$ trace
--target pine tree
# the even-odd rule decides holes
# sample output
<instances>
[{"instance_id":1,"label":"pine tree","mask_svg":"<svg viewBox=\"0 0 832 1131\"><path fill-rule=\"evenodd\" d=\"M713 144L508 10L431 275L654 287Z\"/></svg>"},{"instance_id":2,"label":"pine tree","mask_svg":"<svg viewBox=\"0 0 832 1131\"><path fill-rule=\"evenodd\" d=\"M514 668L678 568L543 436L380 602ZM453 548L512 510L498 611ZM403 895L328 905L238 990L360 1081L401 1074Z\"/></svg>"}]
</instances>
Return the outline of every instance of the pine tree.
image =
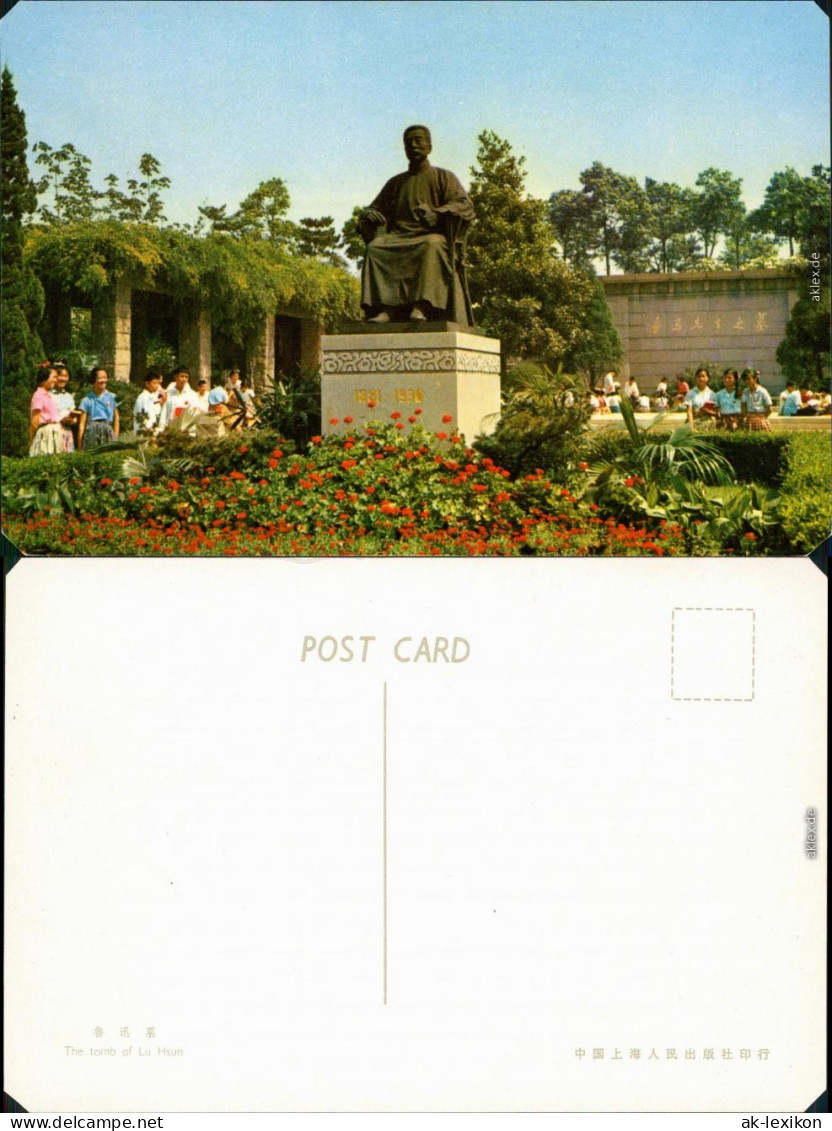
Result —
<instances>
[{"instance_id":1,"label":"pine tree","mask_svg":"<svg viewBox=\"0 0 832 1131\"><path fill-rule=\"evenodd\" d=\"M0 300L0 326L2 330L3 380L2 389L2 449L7 454L23 455L26 451L28 399L31 394L30 379L38 362L42 359L43 347L35 328L43 316L44 300L43 288L24 258L24 220L36 207L36 190L28 172L25 115L19 107L11 73L5 66L0 83L0 118L2 122L2 138L0 142L0 244L2 248L2 296Z\"/></svg>"}]
</instances>

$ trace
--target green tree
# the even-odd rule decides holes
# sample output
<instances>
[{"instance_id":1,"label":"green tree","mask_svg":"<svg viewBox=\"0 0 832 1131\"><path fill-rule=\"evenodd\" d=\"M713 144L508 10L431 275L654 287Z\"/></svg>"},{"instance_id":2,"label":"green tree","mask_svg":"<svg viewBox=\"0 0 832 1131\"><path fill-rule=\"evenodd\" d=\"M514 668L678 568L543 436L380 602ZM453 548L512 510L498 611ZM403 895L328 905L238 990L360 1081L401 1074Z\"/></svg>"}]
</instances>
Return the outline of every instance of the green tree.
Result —
<instances>
[{"instance_id":1,"label":"green tree","mask_svg":"<svg viewBox=\"0 0 832 1131\"><path fill-rule=\"evenodd\" d=\"M227 233L239 238L265 240L275 248L289 249L296 238L296 225L285 218L291 203L288 187L281 178L272 178L259 184L256 189L245 197L236 212L228 214L225 206L201 206L198 213L210 223L212 232Z\"/></svg>"},{"instance_id":2,"label":"green tree","mask_svg":"<svg viewBox=\"0 0 832 1131\"><path fill-rule=\"evenodd\" d=\"M830 167L817 165L812 168L810 177L806 178L806 192L805 205L797 235L801 254L808 259L814 254L818 254L827 279L829 275L830 243L830 230L832 226L832 196L830 192Z\"/></svg>"},{"instance_id":3,"label":"green tree","mask_svg":"<svg viewBox=\"0 0 832 1131\"><path fill-rule=\"evenodd\" d=\"M112 174L105 178L108 189L101 195L106 202L101 212L105 217L125 222L138 222L163 225L166 220L163 210L162 193L170 187L170 179L160 175L161 165L151 154L146 153L141 156L139 163L139 179L133 176L127 180L127 194L118 188L118 178Z\"/></svg>"},{"instance_id":4,"label":"green tree","mask_svg":"<svg viewBox=\"0 0 832 1131\"><path fill-rule=\"evenodd\" d=\"M338 252L340 241L334 227L333 217L327 216L319 218L301 218L296 234L296 249L299 254L338 266L346 266L345 260Z\"/></svg>"},{"instance_id":5,"label":"green tree","mask_svg":"<svg viewBox=\"0 0 832 1131\"><path fill-rule=\"evenodd\" d=\"M604 260L607 275L611 274L611 259L626 272L645 270L648 265L647 252L650 240L649 229L649 209L644 191L634 178L620 174L599 162L595 162L580 174L583 193L586 199L590 226L594 236L592 254Z\"/></svg>"},{"instance_id":6,"label":"green tree","mask_svg":"<svg viewBox=\"0 0 832 1131\"><path fill-rule=\"evenodd\" d=\"M645 193L649 214L649 229L652 242L647 251L651 268L660 273L669 273L680 269L680 263L688 261L694 251L688 255L680 254L680 249L685 247L685 240L690 238L693 226L692 216L694 197L693 191L673 183L658 182L648 176L645 180Z\"/></svg>"},{"instance_id":7,"label":"green tree","mask_svg":"<svg viewBox=\"0 0 832 1131\"><path fill-rule=\"evenodd\" d=\"M584 315L584 326L588 334L588 339L567 352L565 364L569 371L578 373L587 378L592 386L612 365L617 365L623 358L623 348L602 283L592 271L591 275L592 293Z\"/></svg>"},{"instance_id":8,"label":"green tree","mask_svg":"<svg viewBox=\"0 0 832 1131\"><path fill-rule=\"evenodd\" d=\"M595 242L595 233L589 196L580 191L565 189L551 194L548 207L548 217L562 252L563 257L573 268L584 269L590 266Z\"/></svg>"},{"instance_id":9,"label":"green tree","mask_svg":"<svg viewBox=\"0 0 832 1131\"><path fill-rule=\"evenodd\" d=\"M830 380L830 317L831 313L829 277L830 267L830 213L832 209L829 167L818 165L812 168L811 175L804 179L804 204L795 235L801 252L809 264L809 270L803 273L798 301L792 309L783 340L778 347L776 356L786 375L799 382L807 381L816 388L828 388Z\"/></svg>"},{"instance_id":10,"label":"green tree","mask_svg":"<svg viewBox=\"0 0 832 1131\"><path fill-rule=\"evenodd\" d=\"M0 141L0 260L2 266L2 291L0 295L0 327L2 331L3 380L2 385L2 445L4 453L25 455L28 432L28 400L31 395L30 379L42 355L43 347L35 328L42 318L44 299L42 286L24 257L24 225L26 218L34 212L37 204L36 186L30 177L27 162L27 141L25 115L19 107L11 73L5 66L0 81L0 115L3 125Z\"/></svg>"},{"instance_id":11,"label":"green tree","mask_svg":"<svg viewBox=\"0 0 832 1131\"><path fill-rule=\"evenodd\" d=\"M38 195L47 195L47 200L39 207L39 219L48 224L71 222L92 219L96 213L101 194L94 189L90 179L91 160L68 143L55 149L44 141L39 141L33 147L36 164L44 167L45 172L36 185Z\"/></svg>"},{"instance_id":12,"label":"green tree","mask_svg":"<svg viewBox=\"0 0 832 1131\"><path fill-rule=\"evenodd\" d=\"M545 202L526 195L524 158L515 156L509 143L488 130L479 135L478 166L472 169L471 197L478 217L471 229L468 247L470 292L478 325L502 341L504 367L510 358L536 358L553 365L570 350L586 342L589 336L583 321L592 292L591 282L584 276L571 270L555 253Z\"/></svg>"},{"instance_id":13,"label":"green tree","mask_svg":"<svg viewBox=\"0 0 832 1131\"><path fill-rule=\"evenodd\" d=\"M800 384L807 383L816 388L828 388L830 379L830 287L822 284L817 290L810 289L809 283L801 283L800 298L791 311L784 338L777 348L776 357L786 376Z\"/></svg>"},{"instance_id":14,"label":"green tree","mask_svg":"<svg viewBox=\"0 0 832 1131\"><path fill-rule=\"evenodd\" d=\"M361 265L365 255L365 243L359 228L359 217L363 209L361 205L355 205L349 218L342 227L341 240L341 245L347 258Z\"/></svg>"},{"instance_id":15,"label":"green tree","mask_svg":"<svg viewBox=\"0 0 832 1131\"><path fill-rule=\"evenodd\" d=\"M720 236L732 230L746 212L740 195L742 183L741 179L735 178L729 172L710 167L697 175L696 186L700 190L696 195L693 208L695 226L702 240L704 257L712 259Z\"/></svg>"},{"instance_id":16,"label":"green tree","mask_svg":"<svg viewBox=\"0 0 832 1131\"><path fill-rule=\"evenodd\" d=\"M750 215L749 219L755 231L772 234L779 243L788 241L790 257L795 255L795 247L804 221L809 195L808 181L790 166L783 170L774 173L766 188L763 204Z\"/></svg>"},{"instance_id":17,"label":"green tree","mask_svg":"<svg viewBox=\"0 0 832 1131\"><path fill-rule=\"evenodd\" d=\"M725 231L725 246L718 259L720 263L731 269L738 269L753 263L756 266L772 265L777 258L777 249L775 241L765 235L760 234L750 216L745 213L743 204L743 212L738 211L734 223Z\"/></svg>"}]
</instances>

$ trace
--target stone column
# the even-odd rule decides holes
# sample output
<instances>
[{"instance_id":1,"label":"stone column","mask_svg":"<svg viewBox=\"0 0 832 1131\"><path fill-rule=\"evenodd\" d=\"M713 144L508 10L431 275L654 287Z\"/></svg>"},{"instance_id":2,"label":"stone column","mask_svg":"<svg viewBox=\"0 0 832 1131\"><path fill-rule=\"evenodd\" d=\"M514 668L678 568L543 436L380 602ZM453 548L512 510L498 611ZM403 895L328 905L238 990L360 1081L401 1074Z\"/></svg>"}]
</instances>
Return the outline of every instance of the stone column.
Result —
<instances>
[{"instance_id":1,"label":"stone column","mask_svg":"<svg viewBox=\"0 0 832 1131\"><path fill-rule=\"evenodd\" d=\"M178 330L179 350L179 362L189 370L191 382L194 387L200 378L211 379L211 324L209 315L194 303L185 303L180 313Z\"/></svg>"},{"instance_id":2,"label":"stone column","mask_svg":"<svg viewBox=\"0 0 832 1131\"><path fill-rule=\"evenodd\" d=\"M272 313L265 318L259 334L247 343L248 378L257 394L268 391L273 387L274 381L275 357L275 317Z\"/></svg>"},{"instance_id":3,"label":"stone column","mask_svg":"<svg viewBox=\"0 0 832 1131\"><path fill-rule=\"evenodd\" d=\"M320 324L310 319L303 319L301 324L300 363L302 370L306 372L317 372L321 363L321 341L322 337Z\"/></svg>"},{"instance_id":4,"label":"stone column","mask_svg":"<svg viewBox=\"0 0 832 1131\"><path fill-rule=\"evenodd\" d=\"M111 379L121 381L129 381L131 369L131 350L132 288L129 282L119 278L102 298L92 308L92 332L96 350L98 364L106 368Z\"/></svg>"},{"instance_id":5,"label":"stone column","mask_svg":"<svg viewBox=\"0 0 832 1131\"><path fill-rule=\"evenodd\" d=\"M142 382L147 369L147 292L139 291L134 291L132 297L131 338L131 362L130 379L134 382Z\"/></svg>"}]
</instances>

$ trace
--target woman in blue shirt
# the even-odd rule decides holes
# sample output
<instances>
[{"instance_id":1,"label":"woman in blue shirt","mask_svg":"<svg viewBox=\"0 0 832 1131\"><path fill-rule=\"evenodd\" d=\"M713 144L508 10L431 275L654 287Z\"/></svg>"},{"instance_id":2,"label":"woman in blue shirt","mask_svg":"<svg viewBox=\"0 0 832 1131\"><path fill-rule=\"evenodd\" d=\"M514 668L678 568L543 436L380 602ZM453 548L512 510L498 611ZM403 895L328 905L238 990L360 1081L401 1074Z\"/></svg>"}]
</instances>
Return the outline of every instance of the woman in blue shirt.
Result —
<instances>
[{"instance_id":1,"label":"woman in blue shirt","mask_svg":"<svg viewBox=\"0 0 832 1131\"><path fill-rule=\"evenodd\" d=\"M89 449L117 439L119 434L119 414L115 396L107 390L108 380L107 370L102 367L96 367L91 371L92 391L81 400L79 407L81 414L78 431L80 448Z\"/></svg>"},{"instance_id":2,"label":"woman in blue shirt","mask_svg":"<svg viewBox=\"0 0 832 1131\"><path fill-rule=\"evenodd\" d=\"M715 395L715 400L720 414L717 422L717 426L729 431L738 431L741 414L741 407L738 392L739 375L736 370L728 368L724 372L722 378L723 387Z\"/></svg>"}]
</instances>

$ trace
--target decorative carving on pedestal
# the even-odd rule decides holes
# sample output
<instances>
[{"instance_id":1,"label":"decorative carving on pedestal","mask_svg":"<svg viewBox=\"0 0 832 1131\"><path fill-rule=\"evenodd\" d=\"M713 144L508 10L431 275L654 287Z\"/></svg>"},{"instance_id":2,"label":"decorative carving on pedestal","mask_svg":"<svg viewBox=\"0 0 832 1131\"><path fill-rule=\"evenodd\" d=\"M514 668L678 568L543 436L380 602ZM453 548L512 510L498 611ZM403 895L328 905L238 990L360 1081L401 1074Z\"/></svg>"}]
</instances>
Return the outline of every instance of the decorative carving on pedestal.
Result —
<instances>
[{"instance_id":1,"label":"decorative carving on pedestal","mask_svg":"<svg viewBox=\"0 0 832 1131\"><path fill-rule=\"evenodd\" d=\"M500 373L500 354L486 354L469 350L441 349L414 349L401 351L381 350L340 350L326 351L323 356L322 369L323 373L342 374L395 373L399 372L416 373L443 372Z\"/></svg>"}]
</instances>

